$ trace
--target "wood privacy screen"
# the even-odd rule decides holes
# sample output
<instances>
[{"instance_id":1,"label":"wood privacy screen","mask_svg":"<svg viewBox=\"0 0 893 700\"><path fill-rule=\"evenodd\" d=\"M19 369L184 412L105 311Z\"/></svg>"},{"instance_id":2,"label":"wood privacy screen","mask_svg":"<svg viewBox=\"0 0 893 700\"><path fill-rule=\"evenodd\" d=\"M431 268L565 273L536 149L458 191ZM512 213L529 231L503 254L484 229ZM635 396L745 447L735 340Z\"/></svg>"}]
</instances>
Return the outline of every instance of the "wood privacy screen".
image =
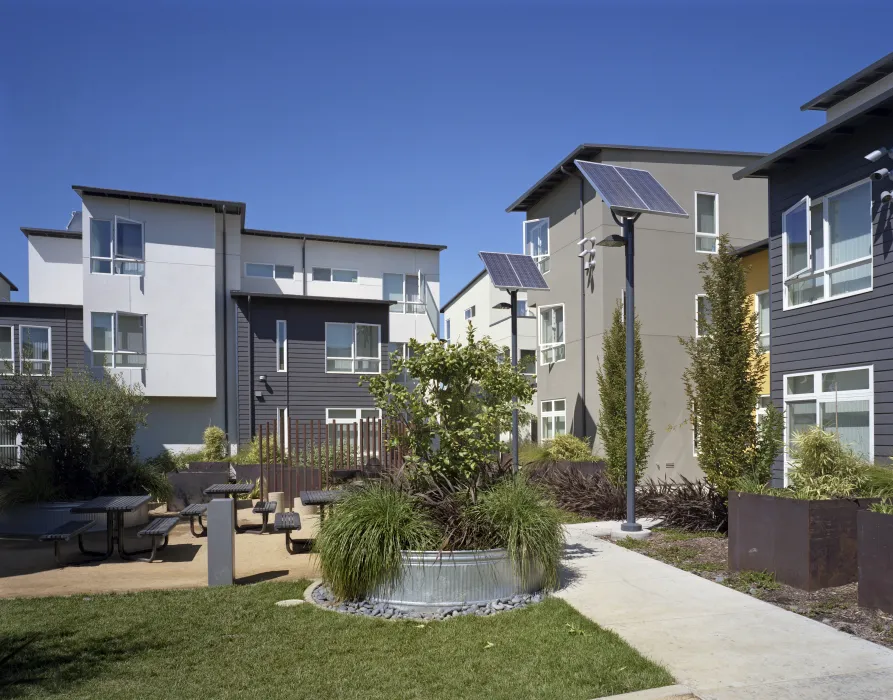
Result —
<instances>
[{"instance_id":1,"label":"wood privacy screen","mask_svg":"<svg viewBox=\"0 0 893 700\"><path fill-rule=\"evenodd\" d=\"M405 427L393 420L369 418L350 423L327 422L321 419L305 420L290 420L283 424L269 422L258 426L259 459L261 467L260 485L261 497L266 500L270 492L285 492L285 505L289 508L302 491L330 488L336 480L353 476L376 474L383 470L401 466L403 461L402 451L394 444L394 439L405 433Z\"/></svg>"}]
</instances>

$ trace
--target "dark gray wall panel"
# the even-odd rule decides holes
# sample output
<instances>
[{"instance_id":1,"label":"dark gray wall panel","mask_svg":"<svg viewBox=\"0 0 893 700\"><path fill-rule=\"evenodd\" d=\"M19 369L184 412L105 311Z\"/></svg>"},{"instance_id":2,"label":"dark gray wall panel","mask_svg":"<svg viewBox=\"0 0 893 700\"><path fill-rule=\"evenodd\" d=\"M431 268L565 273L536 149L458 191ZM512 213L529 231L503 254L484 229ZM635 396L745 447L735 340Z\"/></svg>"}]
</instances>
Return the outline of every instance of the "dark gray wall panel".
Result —
<instances>
[{"instance_id":1,"label":"dark gray wall panel","mask_svg":"<svg viewBox=\"0 0 893 700\"><path fill-rule=\"evenodd\" d=\"M13 326L16 364L16 369L20 368L20 355L19 351L20 333L19 328L24 325L43 326L51 328L51 346L52 372L54 376L62 374L66 368L80 368L84 366L85 358L84 353L82 309L59 306L7 304L0 303L0 326Z\"/></svg>"}]
</instances>

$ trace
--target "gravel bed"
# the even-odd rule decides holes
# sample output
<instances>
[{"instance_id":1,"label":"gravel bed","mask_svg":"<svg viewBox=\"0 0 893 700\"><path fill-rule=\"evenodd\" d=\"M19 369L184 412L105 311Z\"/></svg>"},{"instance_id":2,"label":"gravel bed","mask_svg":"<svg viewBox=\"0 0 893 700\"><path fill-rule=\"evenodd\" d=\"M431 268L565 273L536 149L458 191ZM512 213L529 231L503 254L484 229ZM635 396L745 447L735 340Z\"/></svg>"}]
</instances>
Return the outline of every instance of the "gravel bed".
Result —
<instances>
[{"instance_id":1,"label":"gravel bed","mask_svg":"<svg viewBox=\"0 0 893 700\"><path fill-rule=\"evenodd\" d=\"M518 595L483 603L449 607L437 612L404 611L383 603L374 603L362 600L358 601L337 602L325 586L321 585L314 589L311 595L313 602L328 609L346 614L361 615L383 619L426 620L442 620L465 615L487 616L518 609L540 602L545 596L541 593Z\"/></svg>"}]
</instances>

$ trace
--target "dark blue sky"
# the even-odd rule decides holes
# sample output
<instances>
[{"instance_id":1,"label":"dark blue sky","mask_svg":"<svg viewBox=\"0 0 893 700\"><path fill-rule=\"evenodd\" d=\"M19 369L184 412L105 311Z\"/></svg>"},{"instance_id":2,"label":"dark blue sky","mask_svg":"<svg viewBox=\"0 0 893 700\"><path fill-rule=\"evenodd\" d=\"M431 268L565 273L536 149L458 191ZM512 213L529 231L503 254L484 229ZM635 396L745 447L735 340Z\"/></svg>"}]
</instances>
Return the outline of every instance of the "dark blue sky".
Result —
<instances>
[{"instance_id":1,"label":"dark blue sky","mask_svg":"<svg viewBox=\"0 0 893 700\"><path fill-rule=\"evenodd\" d=\"M24 290L12 298L26 300L27 254L20 226L63 227L79 202L70 185L79 184L246 201L249 227L448 244L441 263L444 301L481 268L475 252L484 249L520 252L521 217L503 209L579 143L592 142L759 151L777 148L822 123L822 114L799 112L799 105L889 51L889 19L875 2L711 1L523 2L258 2L235 5L223 2L0 2L0 269Z\"/></svg>"}]
</instances>

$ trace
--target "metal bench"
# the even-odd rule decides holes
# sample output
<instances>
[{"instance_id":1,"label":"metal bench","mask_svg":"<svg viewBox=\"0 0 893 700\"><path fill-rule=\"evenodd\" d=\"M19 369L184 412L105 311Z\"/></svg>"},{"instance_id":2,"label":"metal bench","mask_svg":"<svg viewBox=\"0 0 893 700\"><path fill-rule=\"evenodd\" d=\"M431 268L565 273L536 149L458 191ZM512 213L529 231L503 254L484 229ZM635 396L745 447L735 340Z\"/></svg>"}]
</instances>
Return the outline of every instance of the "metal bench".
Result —
<instances>
[{"instance_id":1,"label":"metal bench","mask_svg":"<svg viewBox=\"0 0 893 700\"><path fill-rule=\"evenodd\" d=\"M82 540L83 534L92 528L95 523L91 520L73 520L65 523L59 526L50 532L40 535L38 540L42 542L53 542L54 546L54 556L56 563L60 566L64 566L61 556L61 543L69 541L72 537L77 536L79 549L84 553L84 548Z\"/></svg>"},{"instance_id":2,"label":"metal bench","mask_svg":"<svg viewBox=\"0 0 893 700\"><path fill-rule=\"evenodd\" d=\"M259 501L254 507L252 512L256 514L261 514L263 523L260 532L262 534L266 531L268 524L268 515L276 512L277 506L277 501Z\"/></svg>"},{"instance_id":3,"label":"metal bench","mask_svg":"<svg viewBox=\"0 0 893 700\"><path fill-rule=\"evenodd\" d=\"M155 558L156 552L167 547L169 532L179 523L179 518L175 517L157 518L150 522L149 525L138 532L138 537L152 537L152 542L151 555L147 558L135 558L141 561L152 562ZM158 546L159 540L163 541L160 547Z\"/></svg>"},{"instance_id":4,"label":"metal bench","mask_svg":"<svg viewBox=\"0 0 893 700\"><path fill-rule=\"evenodd\" d=\"M181 518L189 517L190 523L190 529L194 537L203 537L207 536L207 529L202 519L207 510L208 505L204 503L192 504L183 509L179 514ZM201 531L196 533L195 524L197 519Z\"/></svg>"},{"instance_id":5,"label":"metal bench","mask_svg":"<svg viewBox=\"0 0 893 700\"><path fill-rule=\"evenodd\" d=\"M288 512L284 513L276 513L274 520L274 532L285 532L286 548L291 555L297 553L296 543L291 538L292 531L301 529L301 523L299 514L294 512Z\"/></svg>"}]
</instances>

